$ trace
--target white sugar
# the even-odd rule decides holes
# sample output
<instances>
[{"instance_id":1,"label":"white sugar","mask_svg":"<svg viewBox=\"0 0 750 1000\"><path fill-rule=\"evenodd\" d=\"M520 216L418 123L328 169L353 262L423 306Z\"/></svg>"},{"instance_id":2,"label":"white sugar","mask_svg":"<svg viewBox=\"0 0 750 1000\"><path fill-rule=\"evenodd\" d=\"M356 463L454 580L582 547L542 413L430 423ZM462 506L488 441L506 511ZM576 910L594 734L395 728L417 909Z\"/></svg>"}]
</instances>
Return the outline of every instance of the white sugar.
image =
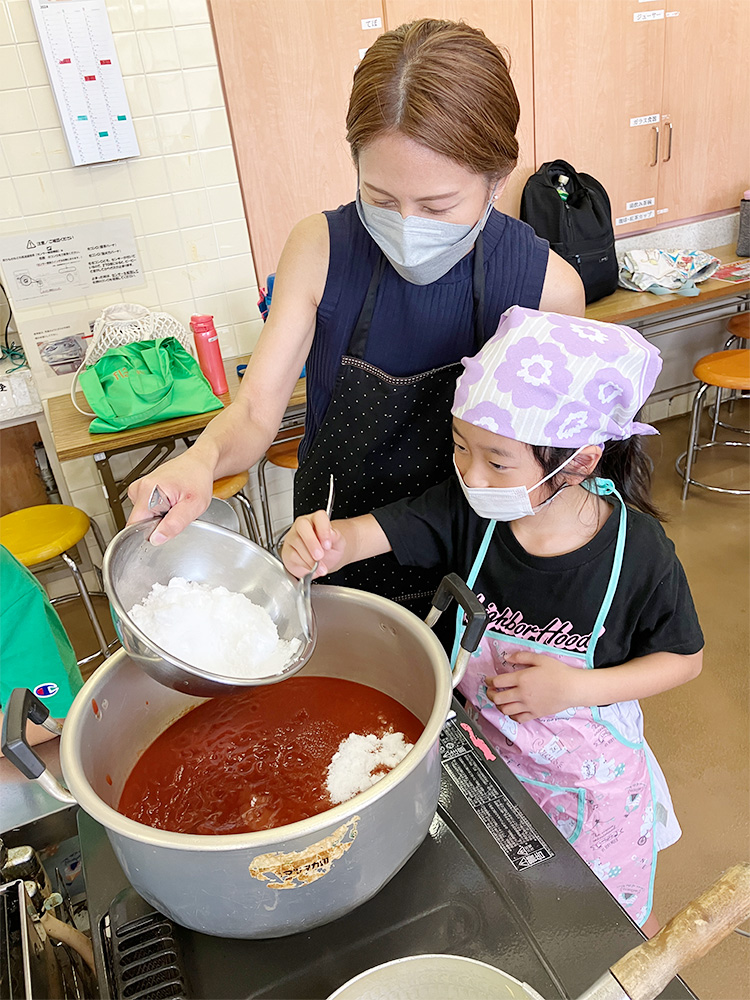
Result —
<instances>
[{"instance_id":1,"label":"white sugar","mask_svg":"<svg viewBox=\"0 0 750 1000\"><path fill-rule=\"evenodd\" d=\"M276 626L267 611L241 594L175 577L170 580L168 585L154 584L149 594L129 611L130 618L151 642L184 662L212 673L239 678L261 677L279 673L298 652L302 643L297 639L283 640L279 638Z\"/></svg>"},{"instance_id":2,"label":"white sugar","mask_svg":"<svg viewBox=\"0 0 750 1000\"><path fill-rule=\"evenodd\" d=\"M342 741L327 770L326 786L333 804L339 804L372 786L403 759L414 746L406 741L402 733L387 732L380 739L376 734L360 735L352 733Z\"/></svg>"}]
</instances>

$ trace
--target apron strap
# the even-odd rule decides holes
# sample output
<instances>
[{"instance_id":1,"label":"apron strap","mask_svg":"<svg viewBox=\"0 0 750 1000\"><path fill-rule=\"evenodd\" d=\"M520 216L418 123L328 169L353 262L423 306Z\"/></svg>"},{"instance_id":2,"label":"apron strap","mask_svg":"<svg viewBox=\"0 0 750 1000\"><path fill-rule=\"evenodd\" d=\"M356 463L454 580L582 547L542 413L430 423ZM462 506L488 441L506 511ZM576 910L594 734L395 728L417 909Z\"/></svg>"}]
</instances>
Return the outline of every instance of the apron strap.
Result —
<instances>
[{"instance_id":1,"label":"apron strap","mask_svg":"<svg viewBox=\"0 0 750 1000\"><path fill-rule=\"evenodd\" d=\"M465 584L472 590L490 544L497 520L490 520L484 535L477 554ZM456 628L454 641L450 660L452 670L455 665L460 645L463 609L458 606L456 614Z\"/></svg>"},{"instance_id":2,"label":"apron strap","mask_svg":"<svg viewBox=\"0 0 750 1000\"><path fill-rule=\"evenodd\" d=\"M627 510L625 502L611 480L597 478L592 486L586 484L586 488L600 496L615 495L620 504L619 522L612 568L606 592L591 634L591 638L586 651L586 667L593 670L595 649L605 621L611 607L620 577L626 538L627 526Z\"/></svg>"},{"instance_id":3,"label":"apron strap","mask_svg":"<svg viewBox=\"0 0 750 1000\"><path fill-rule=\"evenodd\" d=\"M485 312L485 281L483 239L483 233L481 230L474 245L473 280L473 301L474 307L473 316L475 345L477 352L481 349L485 342L484 318Z\"/></svg>"},{"instance_id":4,"label":"apron strap","mask_svg":"<svg viewBox=\"0 0 750 1000\"><path fill-rule=\"evenodd\" d=\"M375 266L363 305L351 336L346 355L363 360L376 301L378 287L387 263L385 256L381 253Z\"/></svg>"},{"instance_id":5,"label":"apron strap","mask_svg":"<svg viewBox=\"0 0 750 1000\"><path fill-rule=\"evenodd\" d=\"M378 288L387 265L387 258L381 253L373 271L364 302L350 339L346 352L346 356L364 360L371 323L374 313ZM484 328L485 280L483 243L483 233L480 232L475 243L472 278L473 320L475 346L477 351L483 346L485 341Z\"/></svg>"}]
</instances>

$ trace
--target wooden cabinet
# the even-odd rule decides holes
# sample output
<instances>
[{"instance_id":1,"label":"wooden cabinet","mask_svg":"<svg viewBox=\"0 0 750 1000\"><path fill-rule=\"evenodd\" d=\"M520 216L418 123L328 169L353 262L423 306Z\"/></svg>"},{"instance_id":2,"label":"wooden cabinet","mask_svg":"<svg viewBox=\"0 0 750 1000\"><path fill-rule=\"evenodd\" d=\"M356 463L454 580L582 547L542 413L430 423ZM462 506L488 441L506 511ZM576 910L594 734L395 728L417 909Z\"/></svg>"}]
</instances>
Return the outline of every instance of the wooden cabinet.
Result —
<instances>
[{"instance_id":1,"label":"wooden cabinet","mask_svg":"<svg viewBox=\"0 0 750 1000\"><path fill-rule=\"evenodd\" d=\"M32 421L0 429L0 451L2 455L3 487L0 493L0 517L28 506L40 505L48 502L47 494L36 467L34 446L41 436L36 422Z\"/></svg>"},{"instance_id":2,"label":"wooden cabinet","mask_svg":"<svg viewBox=\"0 0 750 1000\"><path fill-rule=\"evenodd\" d=\"M353 72L359 60L359 50L368 47L383 28L363 28L365 20L383 16L381 0L208 0L258 283L265 284L266 276L275 270L282 247L293 225L306 216L353 200L356 190L356 175L345 138L345 120Z\"/></svg>"},{"instance_id":3,"label":"wooden cabinet","mask_svg":"<svg viewBox=\"0 0 750 1000\"><path fill-rule=\"evenodd\" d=\"M537 164L560 157L601 180L610 195L616 236L735 207L747 181L747 138L750 128L745 55L750 48L750 4L745 0L670 0L666 5L655 0L533 0L535 139Z\"/></svg>"},{"instance_id":4,"label":"wooden cabinet","mask_svg":"<svg viewBox=\"0 0 750 1000\"><path fill-rule=\"evenodd\" d=\"M750 3L746 0L676 0L670 3L665 25L664 87L662 101L663 125L661 139L659 181L659 210L664 213L656 221L670 222L738 207L742 193L750 183L750 86L748 82L748 63L750 59ZM669 158L669 134L672 138L672 154Z\"/></svg>"},{"instance_id":5,"label":"wooden cabinet","mask_svg":"<svg viewBox=\"0 0 750 1000\"><path fill-rule=\"evenodd\" d=\"M356 191L356 177L345 136L345 119L353 72L364 51L382 31L424 16L465 21L480 28L510 55L511 71L521 106L519 163L498 207L517 216L522 188L530 173L548 159L563 158L601 180L610 195L616 236L734 208L748 183L747 137L750 132L750 102L747 98L746 55L750 48L750 0L541 0L208 0L259 285L274 270L288 233L301 217L351 201Z\"/></svg>"},{"instance_id":6,"label":"wooden cabinet","mask_svg":"<svg viewBox=\"0 0 750 1000\"><path fill-rule=\"evenodd\" d=\"M258 283L264 284L267 275L275 270L282 247L293 225L303 217L353 200L356 190L356 176L345 137L345 120L353 73L364 51L383 30L425 16L465 21L481 29L508 52L521 107L519 163L498 205L502 210L517 215L523 183L534 168L531 30L531 0L279 0L208 0ZM380 28L363 27L379 17L382 23Z\"/></svg>"}]
</instances>

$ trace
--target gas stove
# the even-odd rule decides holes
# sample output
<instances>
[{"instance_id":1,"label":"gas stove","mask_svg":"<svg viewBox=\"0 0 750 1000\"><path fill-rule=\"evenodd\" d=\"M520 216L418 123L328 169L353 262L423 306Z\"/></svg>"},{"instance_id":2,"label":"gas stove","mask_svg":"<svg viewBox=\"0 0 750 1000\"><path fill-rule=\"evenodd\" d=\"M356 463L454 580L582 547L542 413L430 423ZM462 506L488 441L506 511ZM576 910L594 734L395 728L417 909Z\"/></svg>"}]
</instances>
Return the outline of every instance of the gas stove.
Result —
<instances>
[{"instance_id":1,"label":"gas stove","mask_svg":"<svg viewBox=\"0 0 750 1000\"><path fill-rule=\"evenodd\" d=\"M101 998L116 1000L172 1000L186 998L326 998L347 980L375 965L409 955L440 952L461 955L492 964L533 987L548 1000L575 998L615 961L644 939L638 929L499 759L487 761L484 747L459 703L454 701L455 716L446 724L441 739L442 782L438 809L427 838L403 867L375 897L346 916L308 932L267 940L225 940L181 928L157 912L131 888L111 849L105 830L85 813L78 812L79 835ZM660 995L673 1000L695 997L677 978Z\"/></svg>"}]
</instances>

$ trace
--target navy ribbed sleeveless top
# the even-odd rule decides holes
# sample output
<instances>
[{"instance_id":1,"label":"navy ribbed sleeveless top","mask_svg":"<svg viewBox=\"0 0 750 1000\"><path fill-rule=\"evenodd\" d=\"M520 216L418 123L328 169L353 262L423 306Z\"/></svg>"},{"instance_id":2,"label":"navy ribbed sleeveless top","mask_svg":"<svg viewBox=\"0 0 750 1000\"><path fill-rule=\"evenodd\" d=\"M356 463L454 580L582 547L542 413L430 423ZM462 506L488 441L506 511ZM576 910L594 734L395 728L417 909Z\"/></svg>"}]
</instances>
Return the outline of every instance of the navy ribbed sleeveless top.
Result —
<instances>
[{"instance_id":1,"label":"navy ribbed sleeveless top","mask_svg":"<svg viewBox=\"0 0 750 1000\"><path fill-rule=\"evenodd\" d=\"M409 376L459 361L464 356L474 354L472 252L456 264L446 275L431 284L419 286L404 280L388 265L378 287L376 303L364 360L392 376ZM359 219L354 201L326 214L330 239L330 258L325 290L317 311L316 330L307 363L307 400L306 431L300 457L305 456L324 418L331 399L339 367L358 318L380 250ZM538 309L547 266L549 247L527 224L493 210L483 230L485 280L486 285L484 327L486 337L493 335L503 312L514 304Z\"/></svg>"}]
</instances>

